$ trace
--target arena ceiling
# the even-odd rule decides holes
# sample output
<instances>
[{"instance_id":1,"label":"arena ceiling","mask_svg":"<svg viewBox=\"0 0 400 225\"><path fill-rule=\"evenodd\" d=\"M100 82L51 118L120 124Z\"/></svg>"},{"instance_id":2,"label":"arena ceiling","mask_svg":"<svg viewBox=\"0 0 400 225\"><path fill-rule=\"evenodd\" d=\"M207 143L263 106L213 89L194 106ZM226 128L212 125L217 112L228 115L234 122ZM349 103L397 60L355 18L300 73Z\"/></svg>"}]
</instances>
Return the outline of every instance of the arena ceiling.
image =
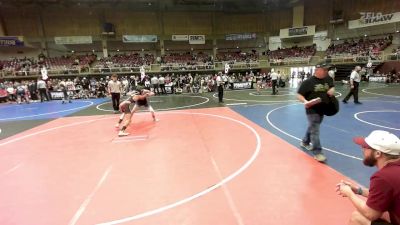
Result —
<instances>
[{"instance_id":1,"label":"arena ceiling","mask_svg":"<svg viewBox=\"0 0 400 225\"><path fill-rule=\"evenodd\" d=\"M236 12L254 12L267 11L288 8L302 0L0 0L0 7L50 7L54 6L73 7L110 8L108 7L123 8L128 8L134 10L154 10L177 11L213 11Z\"/></svg>"}]
</instances>

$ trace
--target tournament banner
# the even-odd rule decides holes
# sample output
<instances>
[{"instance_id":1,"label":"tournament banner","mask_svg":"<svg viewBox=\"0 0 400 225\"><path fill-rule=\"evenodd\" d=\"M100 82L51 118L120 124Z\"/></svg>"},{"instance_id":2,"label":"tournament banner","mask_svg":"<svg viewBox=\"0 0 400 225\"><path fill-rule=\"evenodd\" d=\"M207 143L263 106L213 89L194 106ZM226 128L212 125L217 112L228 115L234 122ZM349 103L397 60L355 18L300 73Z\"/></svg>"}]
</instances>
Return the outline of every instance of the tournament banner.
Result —
<instances>
[{"instance_id":1,"label":"tournament banner","mask_svg":"<svg viewBox=\"0 0 400 225\"><path fill-rule=\"evenodd\" d=\"M280 29L280 34L279 36L281 39L286 38L293 38L309 36L314 36L315 34L315 30L316 26L315 25L309 25L311 26L297 27L290 28Z\"/></svg>"},{"instance_id":2,"label":"tournament banner","mask_svg":"<svg viewBox=\"0 0 400 225\"><path fill-rule=\"evenodd\" d=\"M55 43L60 45L73 44L92 44L93 42L92 37L90 36L64 36L62 37L54 37Z\"/></svg>"},{"instance_id":3,"label":"tournament banner","mask_svg":"<svg viewBox=\"0 0 400 225\"><path fill-rule=\"evenodd\" d=\"M24 41L22 36L0 36L0 46L24 46Z\"/></svg>"},{"instance_id":4,"label":"tournament banner","mask_svg":"<svg viewBox=\"0 0 400 225\"><path fill-rule=\"evenodd\" d=\"M64 93L61 91L50 91L51 99L58 100L63 99L64 97ZM67 92L69 96L71 96L75 93L73 91L69 91Z\"/></svg>"},{"instance_id":5,"label":"tournament banner","mask_svg":"<svg viewBox=\"0 0 400 225\"><path fill-rule=\"evenodd\" d=\"M125 43L154 43L158 41L158 39L157 35L123 35L122 37L122 41Z\"/></svg>"},{"instance_id":6,"label":"tournament banner","mask_svg":"<svg viewBox=\"0 0 400 225\"><path fill-rule=\"evenodd\" d=\"M289 28L289 33L288 31L289 36L291 36L306 35L308 32L308 27L301 27L299 28Z\"/></svg>"},{"instance_id":7,"label":"tournament banner","mask_svg":"<svg viewBox=\"0 0 400 225\"><path fill-rule=\"evenodd\" d=\"M243 89L251 89L252 83L253 82L237 82L233 83L233 88L234 90Z\"/></svg>"},{"instance_id":8,"label":"tournament banner","mask_svg":"<svg viewBox=\"0 0 400 225\"><path fill-rule=\"evenodd\" d=\"M170 84L166 84L165 87L166 93L169 94L173 94L173 85L171 82Z\"/></svg>"},{"instance_id":9,"label":"tournament banner","mask_svg":"<svg viewBox=\"0 0 400 225\"><path fill-rule=\"evenodd\" d=\"M172 41L188 41L189 39L189 35L172 35Z\"/></svg>"},{"instance_id":10,"label":"tournament banner","mask_svg":"<svg viewBox=\"0 0 400 225\"><path fill-rule=\"evenodd\" d=\"M232 41L250 40L256 39L256 33L243 33L239 34L231 34L225 35L225 40Z\"/></svg>"},{"instance_id":11,"label":"tournament banner","mask_svg":"<svg viewBox=\"0 0 400 225\"><path fill-rule=\"evenodd\" d=\"M353 29L372 26L379 25L387 24L391 23L400 22L400 12L386 14L370 12L360 12L361 18L356 20L352 20L348 22L348 27L349 29Z\"/></svg>"},{"instance_id":12,"label":"tournament banner","mask_svg":"<svg viewBox=\"0 0 400 225\"><path fill-rule=\"evenodd\" d=\"M205 35L189 35L189 44L205 44Z\"/></svg>"}]
</instances>

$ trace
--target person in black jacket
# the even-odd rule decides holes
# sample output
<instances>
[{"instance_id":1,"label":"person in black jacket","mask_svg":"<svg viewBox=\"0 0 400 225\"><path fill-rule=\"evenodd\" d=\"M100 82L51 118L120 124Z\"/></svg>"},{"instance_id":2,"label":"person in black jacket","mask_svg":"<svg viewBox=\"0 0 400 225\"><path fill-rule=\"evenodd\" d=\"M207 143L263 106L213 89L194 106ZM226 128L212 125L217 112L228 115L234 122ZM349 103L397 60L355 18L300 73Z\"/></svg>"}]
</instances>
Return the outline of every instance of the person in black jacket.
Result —
<instances>
[{"instance_id":1,"label":"person in black jacket","mask_svg":"<svg viewBox=\"0 0 400 225\"><path fill-rule=\"evenodd\" d=\"M300 102L304 103L306 109L306 113L308 121L308 127L305 135L300 144L304 148L308 150L312 151L316 160L320 162L325 162L326 158L322 151L319 135L320 127L324 117L324 108L329 101L329 97L334 95L335 90L333 81L331 77L327 76L327 70L324 68L317 68L314 76L313 76L301 83L301 85L298 90L298 98ZM313 105L310 104L310 101L317 98L320 98L320 103Z\"/></svg>"}]
</instances>

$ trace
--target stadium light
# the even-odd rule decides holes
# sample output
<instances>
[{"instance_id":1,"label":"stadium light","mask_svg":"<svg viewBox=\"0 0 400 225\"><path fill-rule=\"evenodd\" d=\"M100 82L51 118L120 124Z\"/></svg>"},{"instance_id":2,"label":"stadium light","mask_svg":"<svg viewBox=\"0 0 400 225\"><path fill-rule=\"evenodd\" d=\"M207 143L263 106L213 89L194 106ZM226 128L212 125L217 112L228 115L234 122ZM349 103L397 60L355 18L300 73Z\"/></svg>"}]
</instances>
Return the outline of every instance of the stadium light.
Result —
<instances>
[{"instance_id":1,"label":"stadium light","mask_svg":"<svg viewBox=\"0 0 400 225\"><path fill-rule=\"evenodd\" d=\"M117 49L117 53L118 52L121 50Z\"/></svg>"},{"instance_id":2,"label":"stadium light","mask_svg":"<svg viewBox=\"0 0 400 225\"><path fill-rule=\"evenodd\" d=\"M336 39L337 41L341 39L339 38L338 36Z\"/></svg>"}]
</instances>

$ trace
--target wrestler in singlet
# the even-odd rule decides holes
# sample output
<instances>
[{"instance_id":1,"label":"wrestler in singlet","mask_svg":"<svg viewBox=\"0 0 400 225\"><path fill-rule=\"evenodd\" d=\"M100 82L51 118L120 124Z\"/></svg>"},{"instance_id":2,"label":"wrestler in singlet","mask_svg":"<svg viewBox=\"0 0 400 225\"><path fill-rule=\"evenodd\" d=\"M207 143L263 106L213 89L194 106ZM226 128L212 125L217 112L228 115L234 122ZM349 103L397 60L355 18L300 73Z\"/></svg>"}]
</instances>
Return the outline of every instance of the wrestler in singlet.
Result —
<instances>
[{"instance_id":1,"label":"wrestler in singlet","mask_svg":"<svg viewBox=\"0 0 400 225\"><path fill-rule=\"evenodd\" d=\"M136 105L140 107L144 107L148 108L149 106L148 101L146 96L142 96L136 101Z\"/></svg>"},{"instance_id":2,"label":"wrestler in singlet","mask_svg":"<svg viewBox=\"0 0 400 225\"><path fill-rule=\"evenodd\" d=\"M131 95L128 99L124 100L119 106L120 111L121 113L125 113L126 114L131 113L130 105L135 103L134 96L136 95Z\"/></svg>"}]
</instances>

